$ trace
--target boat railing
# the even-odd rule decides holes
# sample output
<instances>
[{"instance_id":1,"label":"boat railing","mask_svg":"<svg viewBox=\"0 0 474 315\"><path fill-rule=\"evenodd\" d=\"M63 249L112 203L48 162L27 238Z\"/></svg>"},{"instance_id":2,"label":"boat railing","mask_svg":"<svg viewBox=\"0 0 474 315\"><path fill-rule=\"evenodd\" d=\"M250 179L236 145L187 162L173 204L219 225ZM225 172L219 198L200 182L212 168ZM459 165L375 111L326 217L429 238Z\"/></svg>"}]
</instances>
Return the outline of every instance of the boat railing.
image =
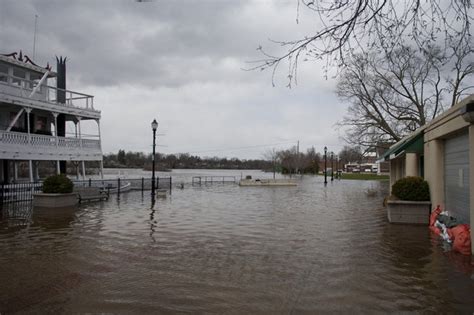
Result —
<instances>
[{"instance_id":1,"label":"boat railing","mask_svg":"<svg viewBox=\"0 0 474 315\"><path fill-rule=\"evenodd\" d=\"M28 136L28 133L0 130L0 144L9 145L26 145L34 147L48 147L71 148L96 149L100 149L100 140L86 139L73 138L65 137L59 137L30 133Z\"/></svg>"},{"instance_id":2,"label":"boat railing","mask_svg":"<svg viewBox=\"0 0 474 315\"><path fill-rule=\"evenodd\" d=\"M57 105L67 106L90 110L94 110L94 96L74 91L59 88L43 84L36 89L35 93L32 93L39 83L39 80L29 80L0 72L0 92L11 95L26 98L30 98L39 101L50 103ZM62 94L64 101L59 101L57 96Z\"/></svg>"},{"instance_id":3,"label":"boat railing","mask_svg":"<svg viewBox=\"0 0 474 315\"><path fill-rule=\"evenodd\" d=\"M151 190L152 184L152 179L143 177L141 178L121 178L119 177L115 179L99 179L77 180L73 180L74 185L81 187L98 187L107 189L107 187L112 188L122 187L130 182L130 190L139 190L143 191L147 190ZM169 189L171 192L172 186L172 177L155 177L155 189Z\"/></svg>"}]
</instances>

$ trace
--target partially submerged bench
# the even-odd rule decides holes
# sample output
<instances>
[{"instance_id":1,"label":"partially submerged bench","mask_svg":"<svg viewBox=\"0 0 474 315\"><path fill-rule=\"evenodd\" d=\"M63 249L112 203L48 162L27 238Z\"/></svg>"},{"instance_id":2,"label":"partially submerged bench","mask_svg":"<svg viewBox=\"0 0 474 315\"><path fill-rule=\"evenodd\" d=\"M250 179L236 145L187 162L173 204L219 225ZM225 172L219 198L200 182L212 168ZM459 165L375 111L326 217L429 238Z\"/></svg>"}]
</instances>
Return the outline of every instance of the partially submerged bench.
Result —
<instances>
[{"instance_id":1,"label":"partially submerged bench","mask_svg":"<svg viewBox=\"0 0 474 315\"><path fill-rule=\"evenodd\" d=\"M78 197L79 203L86 201L101 200L107 200L109 197L109 192L98 187L75 187L74 190Z\"/></svg>"}]
</instances>

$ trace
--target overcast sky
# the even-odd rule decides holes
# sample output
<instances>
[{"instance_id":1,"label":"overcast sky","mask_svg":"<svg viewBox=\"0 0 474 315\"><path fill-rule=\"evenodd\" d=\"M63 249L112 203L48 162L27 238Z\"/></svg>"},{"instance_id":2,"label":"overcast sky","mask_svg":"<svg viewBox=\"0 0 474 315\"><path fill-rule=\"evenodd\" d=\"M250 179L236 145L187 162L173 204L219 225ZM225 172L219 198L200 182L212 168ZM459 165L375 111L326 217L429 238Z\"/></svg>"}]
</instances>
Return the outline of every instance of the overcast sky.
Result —
<instances>
[{"instance_id":1,"label":"overcast sky","mask_svg":"<svg viewBox=\"0 0 474 315\"><path fill-rule=\"evenodd\" d=\"M95 107L102 111L101 128L104 153L120 150L150 152L152 136L150 124L154 117L159 123L158 152L167 153L187 152L204 156L260 158L265 150L273 147L279 149L288 148L299 140L302 151L313 145L319 152L325 145L338 152L344 143L340 138L342 132L334 126L344 115L346 106L334 95L335 79L325 79L321 65L316 62L306 62L299 67L298 85L288 90L284 66L276 74L276 87L272 86L271 71L241 71L252 61L262 57L256 49L260 44L276 55L280 48L268 40L292 40L318 27L316 20L304 11L300 13L300 24L296 23L296 1L159 1L138 3L132 0L122 1L34 1L0 0L0 54L21 50L32 56L35 14L39 17L35 60L39 65L55 64L55 56L67 56L67 89L94 95Z\"/></svg>"}]
</instances>

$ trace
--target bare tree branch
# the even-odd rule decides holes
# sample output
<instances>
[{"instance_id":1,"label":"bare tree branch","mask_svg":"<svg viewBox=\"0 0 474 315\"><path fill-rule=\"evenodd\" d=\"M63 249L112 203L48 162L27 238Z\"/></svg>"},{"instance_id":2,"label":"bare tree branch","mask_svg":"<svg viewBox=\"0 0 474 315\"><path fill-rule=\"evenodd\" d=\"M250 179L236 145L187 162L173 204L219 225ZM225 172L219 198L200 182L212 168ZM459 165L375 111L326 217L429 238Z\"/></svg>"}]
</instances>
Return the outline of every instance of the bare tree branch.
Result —
<instances>
[{"instance_id":1,"label":"bare tree branch","mask_svg":"<svg viewBox=\"0 0 474 315\"><path fill-rule=\"evenodd\" d=\"M405 46L387 52L387 54L367 53L353 55L342 70L337 87L337 93L340 98L350 104L347 114L337 125L347 130L345 139L350 143L367 147L376 147L381 143L398 141L409 133L415 130L437 116L440 112L458 102L460 98L466 96L467 91L474 88L472 79L474 72L474 64L471 43L466 40L461 42L453 42L443 49L435 46L427 47L421 50Z\"/></svg>"},{"instance_id":2,"label":"bare tree branch","mask_svg":"<svg viewBox=\"0 0 474 315\"><path fill-rule=\"evenodd\" d=\"M389 53L410 42L420 49L426 48L454 38L462 39L470 37L470 26L474 15L470 0L428 0L423 2L419 0L406 0L402 1L388 0L341 0L331 1L297 0L297 23L299 23L301 11L305 9L313 13L319 26L318 30L301 38L292 40L270 40L273 44L287 48L286 52L275 56L262 47L258 49L265 58L253 62L246 70L264 70L272 67L272 81L273 85L277 69L283 61L288 63L288 87L297 82L297 74L300 57L305 60L326 58L328 65L344 66L353 53L360 53L365 51Z\"/></svg>"}]
</instances>

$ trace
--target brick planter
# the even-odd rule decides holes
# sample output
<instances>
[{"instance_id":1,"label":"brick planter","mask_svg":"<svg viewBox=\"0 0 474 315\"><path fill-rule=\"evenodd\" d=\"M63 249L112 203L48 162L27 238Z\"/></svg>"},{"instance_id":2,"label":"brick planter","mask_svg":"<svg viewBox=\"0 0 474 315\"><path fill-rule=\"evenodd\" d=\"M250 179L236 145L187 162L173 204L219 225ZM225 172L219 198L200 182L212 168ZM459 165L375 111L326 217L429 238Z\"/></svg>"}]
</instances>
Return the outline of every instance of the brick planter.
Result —
<instances>
[{"instance_id":1,"label":"brick planter","mask_svg":"<svg viewBox=\"0 0 474 315\"><path fill-rule=\"evenodd\" d=\"M428 225L429 221L431 202L429 201L415 201L393 200L387 200L387 213L388 219L390 223L403 224L413 224Z\"/></svg>"},{"instance_id":2,"label":"brick planter","mask_svg":"<svg viewBox=\"0 0 474 315\"><path fill-rule=\"evenodd\" d=\"M78 197L76 193L57 194L51 193L37 193L39 194L34 194L33 199L33 207L50 208L59 208L70 207L75 206L78 202Z\"/></svg>"}]
</instances>

